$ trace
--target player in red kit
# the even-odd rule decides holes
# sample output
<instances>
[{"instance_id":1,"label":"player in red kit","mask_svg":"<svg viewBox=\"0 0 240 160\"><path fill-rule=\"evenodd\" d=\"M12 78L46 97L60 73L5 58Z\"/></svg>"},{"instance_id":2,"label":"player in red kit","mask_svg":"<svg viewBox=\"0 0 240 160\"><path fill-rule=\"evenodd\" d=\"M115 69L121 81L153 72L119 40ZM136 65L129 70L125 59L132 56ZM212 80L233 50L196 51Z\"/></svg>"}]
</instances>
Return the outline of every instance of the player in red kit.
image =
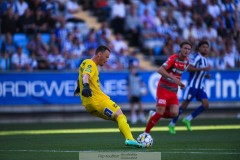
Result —
<instances>
[{"instance_id":1,"label":"player in red kit","mask_svg":"<svg viewBox=\"0 0 240 160\"><path fill-rule=\"evenodd\" d=\"M179 107L178 97L177 96L178 87L179 85L181 89L185 89L185 85L181 82L181 78L182 74L187 68L189 64L189 61L188 56L191 50L192 46L191 42L185 41L180 44L180 49L179 54L174 54L168 58L166 62L159 68L158 73L162 75L162 76L159 81L157 89L157 95L156 112L154 112L150 113L150 115L145 131L145 133L149 134L154 125L163 117L166 118L170 118L175 117L178 115Z\"/></svg>"}]
</instances>

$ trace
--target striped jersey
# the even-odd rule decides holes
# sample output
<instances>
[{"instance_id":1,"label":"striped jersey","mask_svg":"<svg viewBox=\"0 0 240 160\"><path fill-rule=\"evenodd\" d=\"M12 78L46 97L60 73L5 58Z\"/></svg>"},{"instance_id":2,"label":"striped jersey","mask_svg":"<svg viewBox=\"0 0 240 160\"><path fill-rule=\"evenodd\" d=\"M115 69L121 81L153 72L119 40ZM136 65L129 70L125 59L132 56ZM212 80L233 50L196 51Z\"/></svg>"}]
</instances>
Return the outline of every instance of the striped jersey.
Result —
<instances>
[{"instance_id":1,"label":"striped jersey","mask_svg":"<svg viewBox=\"0 0 240 160\"><path fill-rule=\"evenodd\" d=\"M204 70L200 71L194 72L189 72L190 74L188 80L188 86L198 89L203 89L204 87L204 81L205 75L206 75L208 71L203 71ZM196 53L196 54L191 57L193 58L190 58L190 64L196 68L204 68L208 66L208 64L207 59L200 54L201 53Z\"/></svg>"},{"instance_id":2,"label":"striped jersey","mask_svg":"<svg viewBox=\"0 0 240 160\"><path fill-rule=\"evenodd\" d=\"M173 75L180 80L183 73L187 68L189 64L189 59L187 58L183 59L185 60L181 60L177 57L180 55L176 54L172 54L174 55L170 56L166 62L164 62L163 66L166 70L168 73ZM161 87L162 87L173 92L177 92L178 88L178 85L175 83L174 83L172 79L168 78L162 76L160 80L159 81L158 86Z\"/></svg>"}]
</instances>

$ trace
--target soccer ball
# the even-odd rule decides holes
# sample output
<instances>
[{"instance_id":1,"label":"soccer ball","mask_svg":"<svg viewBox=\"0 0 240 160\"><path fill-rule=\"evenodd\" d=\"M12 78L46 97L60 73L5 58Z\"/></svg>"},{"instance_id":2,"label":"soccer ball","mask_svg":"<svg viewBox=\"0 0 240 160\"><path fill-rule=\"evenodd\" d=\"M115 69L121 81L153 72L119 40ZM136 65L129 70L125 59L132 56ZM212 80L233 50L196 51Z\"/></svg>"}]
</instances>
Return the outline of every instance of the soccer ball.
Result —
<instances>
[{"instance_id":1,"label":"soccer ball","mask_svg":"<svg viewBox=\"0 0 240 160\"><path fill-rule=\"evenodd\" d=\"M147 148L151 147L153 143L153 139L150 134L144 133L143 133L139 135L137 139L138 143L142 144L145 148Z\"/></svg>"}]
</instances>

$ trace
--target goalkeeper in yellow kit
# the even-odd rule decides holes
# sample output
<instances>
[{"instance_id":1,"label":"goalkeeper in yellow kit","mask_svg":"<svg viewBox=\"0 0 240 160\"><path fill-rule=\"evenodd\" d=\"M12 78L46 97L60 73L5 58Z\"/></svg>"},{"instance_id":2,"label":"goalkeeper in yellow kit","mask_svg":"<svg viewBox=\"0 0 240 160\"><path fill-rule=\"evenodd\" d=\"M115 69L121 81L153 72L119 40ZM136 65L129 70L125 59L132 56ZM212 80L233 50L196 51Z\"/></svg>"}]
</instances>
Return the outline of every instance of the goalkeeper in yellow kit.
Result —
<instances>
[{"instance_id":1,"label":"goalkeeper in yellow kit","mask_svg":"<svg viewBox=\"0 0 240 160\"><path fill-rule=\"evenodd\" d=\"M124 135L125 139L125 145L128 146L138 147L142 147L133 137L128 123L126 117L119 106L109 98L106 94L101 91L100 86L99 78L98 65L103 66L107 62L110 55L110 49L105 46L99 46L96 50L95 55L91 59L87 59L83 61L80 65L79 70L78 85L74 93L75 96L79 94L83 105L88 112L93 115L107 120L112 120L117 122L120 132Z\"/></svg>"}]
</instances>

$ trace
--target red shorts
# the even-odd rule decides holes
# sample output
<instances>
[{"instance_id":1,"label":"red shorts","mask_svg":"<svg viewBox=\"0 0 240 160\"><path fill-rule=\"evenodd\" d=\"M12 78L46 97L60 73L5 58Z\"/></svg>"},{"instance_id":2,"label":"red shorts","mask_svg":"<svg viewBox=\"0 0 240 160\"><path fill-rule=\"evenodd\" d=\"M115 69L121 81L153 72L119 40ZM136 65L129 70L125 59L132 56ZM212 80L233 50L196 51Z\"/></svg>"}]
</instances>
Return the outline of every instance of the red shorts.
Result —
<instances>
[{"instance_id":1,"label":"red shorts","mask_svg":"<svg viewBox=\"0 0 240 160\"><path fill-rule=\"evenodd\" d=\"M179 105L178 96L177 98L177 93L175 92L173 92L161 87L158 87L157 90L157 104L155 105L165 107L167 106L168 107L172 105Z\"/></svg>"}]
</instances>

